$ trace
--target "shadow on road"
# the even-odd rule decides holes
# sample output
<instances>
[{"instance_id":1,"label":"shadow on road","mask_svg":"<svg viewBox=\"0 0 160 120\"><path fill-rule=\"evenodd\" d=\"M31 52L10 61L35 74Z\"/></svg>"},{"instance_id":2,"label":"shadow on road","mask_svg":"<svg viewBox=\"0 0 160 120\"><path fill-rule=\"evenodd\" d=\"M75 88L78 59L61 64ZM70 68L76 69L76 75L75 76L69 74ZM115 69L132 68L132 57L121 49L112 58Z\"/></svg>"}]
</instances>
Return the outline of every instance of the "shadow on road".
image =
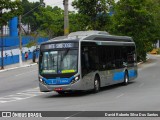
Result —
<instances>
[{"instance_id":1,"label":"shadow on road","mask_svg":"<svg viewBox=\"0 0 160 120\"><path fill-rule=\"evenodd\" d=\"M63 94L59 94L55 92L46 93L44 97L45 98L61 98L66 97L64 98L69 97L78 97L87 96L95 94L100 94L109 90L112 90L113 88L113 90L120 87L124 87L126 86L121 83L119 84L117 84L108 86L101 88L101 89L98 93L94 93L92 90L88 91L78 91L70 92ZM127 84L129 85L125 85L127 86L128 86L135 83L136 82L132 81ZM47 94L49 95L46 95Z\"/></svg>"},{"instance_id":2,"label":"shadow on road","mask_svg":"<svg viewBox=\"0 0 160 120\"><path fill-rule=\"evenodd\" d=\"M99 92L101 92L114 89L121 87L129 86L130 85L136 82L134 81L132 81L127 84L129 85L125 85L122 83L117 84L108 86L101 88L101 91Z\"/></svg>"}]
</instances>

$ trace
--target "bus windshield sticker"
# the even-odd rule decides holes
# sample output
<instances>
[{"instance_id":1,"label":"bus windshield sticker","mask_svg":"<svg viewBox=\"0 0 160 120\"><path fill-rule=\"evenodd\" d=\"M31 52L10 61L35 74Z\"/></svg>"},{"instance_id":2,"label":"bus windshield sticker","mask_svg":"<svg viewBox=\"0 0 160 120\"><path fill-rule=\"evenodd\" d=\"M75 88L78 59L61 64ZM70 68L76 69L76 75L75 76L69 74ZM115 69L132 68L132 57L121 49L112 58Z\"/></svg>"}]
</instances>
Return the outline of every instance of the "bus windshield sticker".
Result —
<instances>
[{"instance_id":1,"label":"bus windshield sticker","mask_svg":"<svg viewBox=\"0 0 160 120\"><path fill-rule=\"evenodd\" d=\"M53 70L43 70L42 73L55 73L57 71Z\"/></svg>"},{"instance_id":2,"label":"bus windshield sticker","mask_svg":"<svg viewBox=\"0 0 160 120\"><path fill-rule=\"evenodd\" d=\"M74 70L62 70L61 73L74 73L76 71Z\"/></svg>"}]
</instances>

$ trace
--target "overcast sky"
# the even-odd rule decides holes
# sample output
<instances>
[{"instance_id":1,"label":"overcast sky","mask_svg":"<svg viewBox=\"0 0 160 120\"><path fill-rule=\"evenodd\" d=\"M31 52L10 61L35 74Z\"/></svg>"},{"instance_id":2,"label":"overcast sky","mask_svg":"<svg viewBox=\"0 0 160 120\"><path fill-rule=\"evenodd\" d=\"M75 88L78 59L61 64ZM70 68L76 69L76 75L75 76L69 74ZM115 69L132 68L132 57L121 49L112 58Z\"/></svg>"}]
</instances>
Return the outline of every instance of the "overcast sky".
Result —
<instances>
[{"instance_id":1,"label":"overcast sky","mask_svg":"<svg viewBox=\"0 0 160 120\"><path fill-rule=\"evenodd\" d=\"M53 6L51 7L57 6L63 9L64 8L63 5L63 0L44 0L45 4L48 5ZM69 0L69 10L72 11L74 10L72 6L71 5L71 4L73 0ZM27 1L33 2L40 1L38 0L29 0Z\"/></svg>"}]
</instances>

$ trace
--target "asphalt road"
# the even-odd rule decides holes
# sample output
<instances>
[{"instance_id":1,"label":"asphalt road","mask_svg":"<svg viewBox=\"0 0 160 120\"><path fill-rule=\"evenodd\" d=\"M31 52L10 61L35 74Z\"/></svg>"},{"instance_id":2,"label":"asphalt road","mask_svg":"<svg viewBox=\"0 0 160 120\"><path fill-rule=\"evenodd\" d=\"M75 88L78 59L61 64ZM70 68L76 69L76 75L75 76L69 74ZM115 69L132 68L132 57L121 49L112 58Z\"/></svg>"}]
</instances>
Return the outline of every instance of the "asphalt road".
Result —
<instances>
[{"instance_id":1,"label":"asphalt road","mask_svg":"<svg viewBox=\"0 0 160 120\"><path fill-rule=\"evenodd\" d=\"M103 88L100 92L95 94L88 92L87 93L63 95L63 96L56 93L57 92L43 93L39 92L38 85L37 69L37 65L25 68L15 69L17 70L12 70L0 73L0 110L3 111L160 111L160 57L156 56L149 56L150 59L147 63L139 65L139 75L137 79L131 82L127 86L123 86L120 84ZM74 117L61 117L63 118L53 118L55 119L75 119ZM139 118L141 120L152 120L153 118ZM120 118L109 118L109 120L116 120ZM132 120L136 120L137 118L129 118ZM98 119L96 118L84 118L87 119ZM123 118L123 120L128 120L128 118ZM160 118L154 118L154 119L159 120ZM102 119L108 119L106 118L99 118ZM80 119L82 118L75 118Z\"/></svg>"}]
</instances>

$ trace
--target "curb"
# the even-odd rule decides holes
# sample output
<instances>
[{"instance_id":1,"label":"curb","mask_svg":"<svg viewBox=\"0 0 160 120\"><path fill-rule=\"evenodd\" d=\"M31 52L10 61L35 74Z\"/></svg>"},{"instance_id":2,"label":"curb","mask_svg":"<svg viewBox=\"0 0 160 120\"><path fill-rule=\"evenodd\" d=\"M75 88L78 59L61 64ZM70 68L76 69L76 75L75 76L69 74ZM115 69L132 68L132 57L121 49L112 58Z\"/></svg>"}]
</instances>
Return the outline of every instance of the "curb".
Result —
<instances>
[{"instance_id":1,"label":"curb","mask_svg":"<svg viewBox=\"0 0 160 120\"><path fill-rule=\"evenodd\" d=\"M24 65L19 67L15 67L2 70L0 70L0 73L3 72L12 70L20 68L28 67L33 66L38 64L36 63L32 63L34 64Z\"/></svg>"},{"instance_id":2,"label":"curb","mask_svg":"<svg viewBox=\"0 0 160 120\"><path fill-rule=\"evenodd\" d=\"M138 63L136 64L139 65L143 63L143 61Z\"/></svg>"},{"instance_id":3,"label":"curb","mask_svg":"<svg viewBox=\"0 0 160 120\"><path fill-rule=\"evenodd\" d=\"M137 65L143 64L145 62L143 61L139 62L138 61ZM150 59L148 58L145 60L148 61Z\"/></svg>"}]
</instances>

